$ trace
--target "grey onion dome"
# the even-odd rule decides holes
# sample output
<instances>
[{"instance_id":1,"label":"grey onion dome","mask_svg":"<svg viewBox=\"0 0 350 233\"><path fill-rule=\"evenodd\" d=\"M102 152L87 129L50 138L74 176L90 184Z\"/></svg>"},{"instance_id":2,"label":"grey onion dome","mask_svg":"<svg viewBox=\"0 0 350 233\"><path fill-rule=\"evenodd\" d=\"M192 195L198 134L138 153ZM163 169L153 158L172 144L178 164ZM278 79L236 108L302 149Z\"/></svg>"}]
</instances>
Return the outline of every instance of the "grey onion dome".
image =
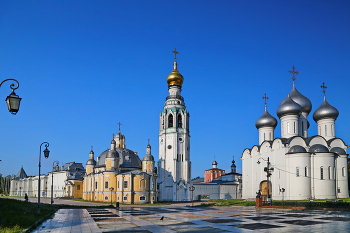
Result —
<instances>
[{"instance_id":1,"label":"grey onion dome","mask_svg":"<svg viewBox=\"0 0 350 233\"><path fill-rule=\"evenodd\" d=\"M265 111L261 117L256 121L255 125L257 129L264 127L271 127L275 128L277 125L277 121L275 117L271 116L267 110L265 110Z\"/></svg>"},{"instance_id":2,"label":"grey onion dome","mask_svg":"<svg viewBox=\"0 0 350 233\"><path fill-rule=\"evenodd\" d=\"M112 138L111 144L116 144L116 141L113 139Z\"/></svg>"},{"instance_id":3,"label":"grey onion dome","mask_svg":"<svg viewBox=\"0 0 350 233\"><path fill-rule=\"evenodd\" d=\"M288 95L280 104L277 110L277 115L280 119L282 116L289 115L298 115L302 112L302 108L299 104L292 100L290 96Z\"/></svg>"},{"instance_id":4,"label":"grey onion dome","mask_svg":"<svg viewBox=\"0 0 350 233\"><path fill-rule=\"evenodd\" d=\"M295 145L293 146L289 149L288 153L305 153L307 152L305 148L299 145Z\"/></svg>"},{"instance_id":5,"label":"grey onion dome","mask_svg":"<svg viewBox=\"0 0 350 233\"><path fill-rule=\"evenodd\" d=\"M324 98L324 100L319 108L314 112L313 117L314 121L316 121L316 122L322 119L332 119L336 120L339 115L339 112L335 107L331 106Z\"/></svg>"},{"instance_id":6,"label":"grey onion dome","mask_svg":"<svg viewBox=\"0 0 350 233\"><path fill-rule=\"evenodd\" d=\"M343 149L339 147L333 147L330 151L330 152L337 153L339 155L346 155L346 151Z\"/></svg>"},{"instance_id":7,"label":"grey onion dome","mask_svg":"<svg viewBox=\"0 0 350 233\"><path fill-rule=\"evenodd\" d=\"M215 159L212 163L212 165L217 165L218 164L216 160Z\"/></svg>"},{"instance_id":8,"label":"grey onion dome","mask_svg":"<svg viewBox=\"0 0 350 233\"><path fill-rule=\"evenodd\" d=\"M317 153L322 152L320 153L325 152L329 152L328 148L325 146L320 144L316 144L314 145L309 148L309 152L313 153Z\"/></svg>"},{"instance_id":9,"label":"grey onion dome","mask_svg":"<svg viewBox=\"0 0 350 233\"><path fill-rule=\"evenodd\" d=\"M87 165L96 165L96 161L93 159L89 159L86 164Z\"/></svg>"},{"instance_id":10,"label":"grey onion dome","mask_svg":"<svg viewBox=\"0 0 350 233\"><path fill-rule=\"evenodd\" d=\"M143 159L143 161L154 161L154 157L152 155L148 154L146 154Z\"/></svg>"},{"instance_id":11,"label":"grey onion dome","mask_svg":"<svg viewBox=\"0 0 350 233\"><path fill-rule=\"evenodd\" d=\"M293 101L300 105L302 108L302 112L309 114L311 112L312 108L312 104L310 100L299 92L294 86L289 94L289 95Z\"/></svg>"}]
</instances>

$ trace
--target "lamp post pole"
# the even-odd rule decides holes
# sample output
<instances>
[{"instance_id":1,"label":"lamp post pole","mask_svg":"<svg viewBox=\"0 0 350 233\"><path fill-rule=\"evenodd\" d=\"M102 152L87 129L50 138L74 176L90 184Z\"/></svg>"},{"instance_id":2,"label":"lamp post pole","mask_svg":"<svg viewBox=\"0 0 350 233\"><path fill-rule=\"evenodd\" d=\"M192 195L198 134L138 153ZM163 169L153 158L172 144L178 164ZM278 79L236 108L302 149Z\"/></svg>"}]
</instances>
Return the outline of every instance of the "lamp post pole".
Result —
<instances>
[{"instance_id":1,"label":"lamp post pole","mask_svg":"<svg viewBox=\"0 0 350 233\"><path fill-rule=\"evenodd\" d=\"M110 188L111 194L110 198L111 200L111 206L112 204L112 191L115 189L112 187Z\"/></svg>"},{"instance_id":2,"label":"lamp post pole","mask_svg":"<svg viewBox=\"0 0 350 233\"><path fill-rule=\"evenodd\" d=\"M47 142L43 142L43 144L42 142L40 146L39 157L39 170L38 187L38 212L40 215L40 190L41 184L40 180L41 166L41 152L42 148L41 150L42 145L46 144L45 145L45 147L46 147L44 151L43 150L45 158L48 158L49 156L50 151L46 148L49 147L49 143Z\"/></svg>"},{"instance_id":3,"label":"lamp post pole","mask_svg":"<svg viewBox=\"0 0 350 233\"><path fill-rule=\"evenodd\" d=\"M53 164L52 169L53 167L52 173L52 177L51 192L51 205L54 203L53 198L53 173L54 171L58 171L58 167L59 161L54 161ZM56 167L55 165L56 163Z\"/></svg>"},{"instance_id":4,"label":"lamp post pole","mask_svg":"<svg viewBox=\"0 0 350 233\"><path fill-rule=\"evenodd\" d=\"M193 193L195 189L195 187L194 186L190 186L189 189L190 192L191 190L192 196L191 194L192 198L191 196L192 204L192 208L193 206Z\"/></svg>"}]
</instances>

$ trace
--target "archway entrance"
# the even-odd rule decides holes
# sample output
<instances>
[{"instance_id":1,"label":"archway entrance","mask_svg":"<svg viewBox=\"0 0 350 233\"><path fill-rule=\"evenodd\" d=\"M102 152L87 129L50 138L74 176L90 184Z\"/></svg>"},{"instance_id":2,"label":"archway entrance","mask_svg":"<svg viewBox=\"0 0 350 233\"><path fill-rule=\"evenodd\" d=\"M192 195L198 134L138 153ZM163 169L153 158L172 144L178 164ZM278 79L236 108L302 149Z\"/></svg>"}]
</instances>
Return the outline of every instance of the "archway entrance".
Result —
<instances>
[{"instance_id":1,"label":"archway entrance","mask_svg":"<svg viewBox=\"0 0 350 233\"><path fill-rule=\"evenodd\" d=\"M260 187L262 200L263 202L267 202L269 200L266 198L271 198L272 194L272 187L271 182L268 182L267 180L260 182Z\"/></svg>"}]
</instances>

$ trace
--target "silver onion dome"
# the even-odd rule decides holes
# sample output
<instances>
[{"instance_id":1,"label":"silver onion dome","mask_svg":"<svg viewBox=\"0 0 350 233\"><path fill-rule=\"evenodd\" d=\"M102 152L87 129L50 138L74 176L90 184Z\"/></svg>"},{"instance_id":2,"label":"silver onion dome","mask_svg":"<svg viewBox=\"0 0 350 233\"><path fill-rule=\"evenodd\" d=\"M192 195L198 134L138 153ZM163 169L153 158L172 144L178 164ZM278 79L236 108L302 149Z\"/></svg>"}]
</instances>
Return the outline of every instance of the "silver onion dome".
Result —
<instances>
[{"instance_id":1,"label":"silver onion dome","mask_svg":"<svg viewBox=\"0 0 350 233\"><path fill-rule=\"evenodd\" d=\"M264 127L271 127L275 128L277 125L277 121L275 117L271 116L267 110L265 110L265 111L261 117L256 121L255 125L257 129Z\"/></svg>"},{"instance_id":2,"label":"silver onion dome","mask_svg":"<svg viewBox=\"0 0 350 233\"><path fill-rule=\"evenodd\" d=\"M87 165L96 165L96 161L93 159L89 159L86 164Z\"/></svg>"},{"instance_id":3,"label":"silver onion dome","mask_svg":"<svg viewBox=\"0 0 350 233\"><path fill-rule=\"evenodd\" d=\"M324 100L319 108L314 112L313 117L314 121L316 121L316 122L322 119L332 119L336 120L339 115L339 111L334 107L329 104L326 100Z\"/></svg>"},{"instance_id":4,"label":"silver onion dome","mask_svg":"<svg viewBox=\"0 0 350 233\"><path fill-rule=\"evenodd\" d=\"M143 157L143 161L154 161L154 157L152 155L148 154L147 154Z\"/></svg>"},{"instance_id":5,"label":"silver onion dome","mask_svg":"<svg viewBox=\"0 0 350 233\"><path fill-rule=\"evenodd\" d=\"M215 159L212 163L212 165L217 165L218 164L216 160Z\"/></svg>"},{"instance_id":6,"label":"silver onion dome","mask_svg":"<svg viewBox=\"0 0 350 233\"><path fill-rule=\"evenodd\" d=\"M302 108L299 104L292 100L292 98L288 95L280 104L277 110L277 115L280 119L282 116L289 115L298 115L302 112Z\"/></svg>"},{"instance_id":7,"label":"silver onion dome","mask_svg":"<svg viewBox=\"0 0 350 233\"><path fill-rule=\"evenodd\" d=\"M309 114L311 112L312 108L312 104L310 100L299 92L295 87L293 87L289 95L293 101L300 105L302 108L302 112Z\"/></svg>"}]
</instances>

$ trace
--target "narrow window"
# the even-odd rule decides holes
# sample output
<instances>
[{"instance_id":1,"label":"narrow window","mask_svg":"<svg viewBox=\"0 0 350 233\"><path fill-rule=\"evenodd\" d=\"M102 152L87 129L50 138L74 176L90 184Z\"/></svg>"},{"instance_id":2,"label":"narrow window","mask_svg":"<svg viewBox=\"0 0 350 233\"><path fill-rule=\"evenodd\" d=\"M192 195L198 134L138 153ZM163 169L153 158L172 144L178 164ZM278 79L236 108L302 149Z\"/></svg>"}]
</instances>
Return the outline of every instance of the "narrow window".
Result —
<instances>
[{"instance_id":1,"label":"narrow window","mask_svg":"<svg viewBox=\"0 0 350 233\"><path fill-rule=\"evenodd\" d=\"M331 132L333 137L335 135L334 132L334 125L332 123L331 128Z\"/></svg>"},{"instance_id":2,"label":"narrow window","mask_svg":"<svg viewBox=\"0 0 350 233\"><path fill-rule=\"evenodd\" d=\"M173 127L173 115L171 114L169 114L168 119L168 128Z\"/></svg>"},{"instance_id":3,"label":"narrow window","mask_svg":"<svg viewBox=\"0 0 350 233\"><path fill-rule=\"evenodd\" d=\"M320 170L320 179L323 180L324 179L323 172L323 167L321 167Z\"/></svg>"},{"instance_id":4,"label":"narrow window","mask_svg":"<svg viewBox=\"0 0 350 233\"><path fill-rule=\"evenodd\" d=\"M331 167L329 165L328 170L328 178L330 181L331 177Z\"/></svg>"},{"instance_id":5,"label":"narrow window","mask_svg":"<svg viewBox=\"0 0 350 233\"><path fill-rule=\"evenodd\" d=\"M124 188L128 188L128 181L124 181Z\"/></svg>"},{"instance_id":6,"label":"narrow window","mask_svg":"<svg viewBox=\"0 0 350 233\"><path fill-rule=\"evenodd\" d=\"M296 176L299 177L300 175L300 171L299 167L296 167Z\"/></svg>"},{"instance_id":7,"label":"narrow window","mask_svg":"<svg viewBox=\"0 0 350 233\"><path fill-rule=\"evenodd\" d=\"M264 134L264 138L263 136L264 142L266 140L265 137L265 132Z\"/></svg>"},{"instance_id":8,"label":"narrow window","mask_svg":"<svg viewBox=\"0 0 350 233\"><path fill-rule=\"evenodd\" d=\"M296 123L294 121L294 134L296 131Z\"/></svg>"},{"instance_id":9,"label":"narrow window","mask_svg":"<svg viewBox=\"0 0 350 233\"><path fill-rule=\"evenodd\" d=\"M304 130L304 123L303 121L301 125L301 129L302 133L301 131L302 135L303 136L305 137Z\"/></svg>"},{"instance_id":10,"label":"narrow window","mask_svg":"<svg viewBox=\"0 0 350 233\"><path fill-rule=\"evenodd\" d=\"M178 128L182 128L182 118L181 114L178 114Z\"/></svg>"},{"instance_id":11,"label":"narrow window","mask_svg":"<svg viewBox=\"0 0 350 233\"><path fill-rule=\"evenodd\" d=\"M306 166L305 168L305 172L304 170L305 176L306 178L308 175L308 170Z\"/></svg>"},{"instance_id":12,"label":"narrow window","mask_svg":"<svg viewBox=\"0 0 350 233\"><path fill-rule=\"evenodd\" d=\"M108 182L105 182L105 188L108 188Z\"/></svg>"},{"instance_id":13,"label":"narrow window","mask_svg":"<svg viewBox=\"0 0 350 233\"><path fill-rule=\"evenodd\" d=\"M327 125L325 125L325 136L327 136Z\"/></svg>"},{"instance_id":14,"label":"narrow window","mask_svg":"<svg viewBox=\"0 0 350 233\"><path fill-rule=\"evenodd\" d=\"M290 133L289 126L289 122L287 122L287 133L289 134Z\"/></svg>"},{"instance_id":15,"label":"narrow window","mask_svg":"<svg viewBox=\"0 0 350 233\"><path fill-rule=\"evenodd\" d=\"M146 182L143 178L140 182L140 188L142 189L146 188Z\"/></svg>"},{"instance_id":16,"label":"narrow window","mask_svg":"<svg viewBox=\"0 0 350 233\"><path fill-rule=\"evenodd\" d=\"M98 182L95 182L95 189L99 188L98 187Z\"/></svg>"},{"instance_id":17,"label":"narrow window","mask_svg":"<svg viewBox=\"0 0 350 233\"><path fill-rule=\"evenodd\" d=\"M345 177L345 168L343 166L342 171L342 176Z\"/></svg>"},{"instance_id":18,"label":"narrow window","mask_svg":"<svg viewBox=\"0 0 350 233\"><path fill-rule=\"evenodd\" d=\"M80 190L80 185L77 185L77 190Z\"/></svg>"},{"instance_id":19,"label":"narrow window","mask_svg":"<svg viewBox=\"0 0 350 233\"><path fill-rule=\"evenodd\" d=\"M117 183L117 187L119 190L119 180Z\"/></svg>"}]
</instances>

